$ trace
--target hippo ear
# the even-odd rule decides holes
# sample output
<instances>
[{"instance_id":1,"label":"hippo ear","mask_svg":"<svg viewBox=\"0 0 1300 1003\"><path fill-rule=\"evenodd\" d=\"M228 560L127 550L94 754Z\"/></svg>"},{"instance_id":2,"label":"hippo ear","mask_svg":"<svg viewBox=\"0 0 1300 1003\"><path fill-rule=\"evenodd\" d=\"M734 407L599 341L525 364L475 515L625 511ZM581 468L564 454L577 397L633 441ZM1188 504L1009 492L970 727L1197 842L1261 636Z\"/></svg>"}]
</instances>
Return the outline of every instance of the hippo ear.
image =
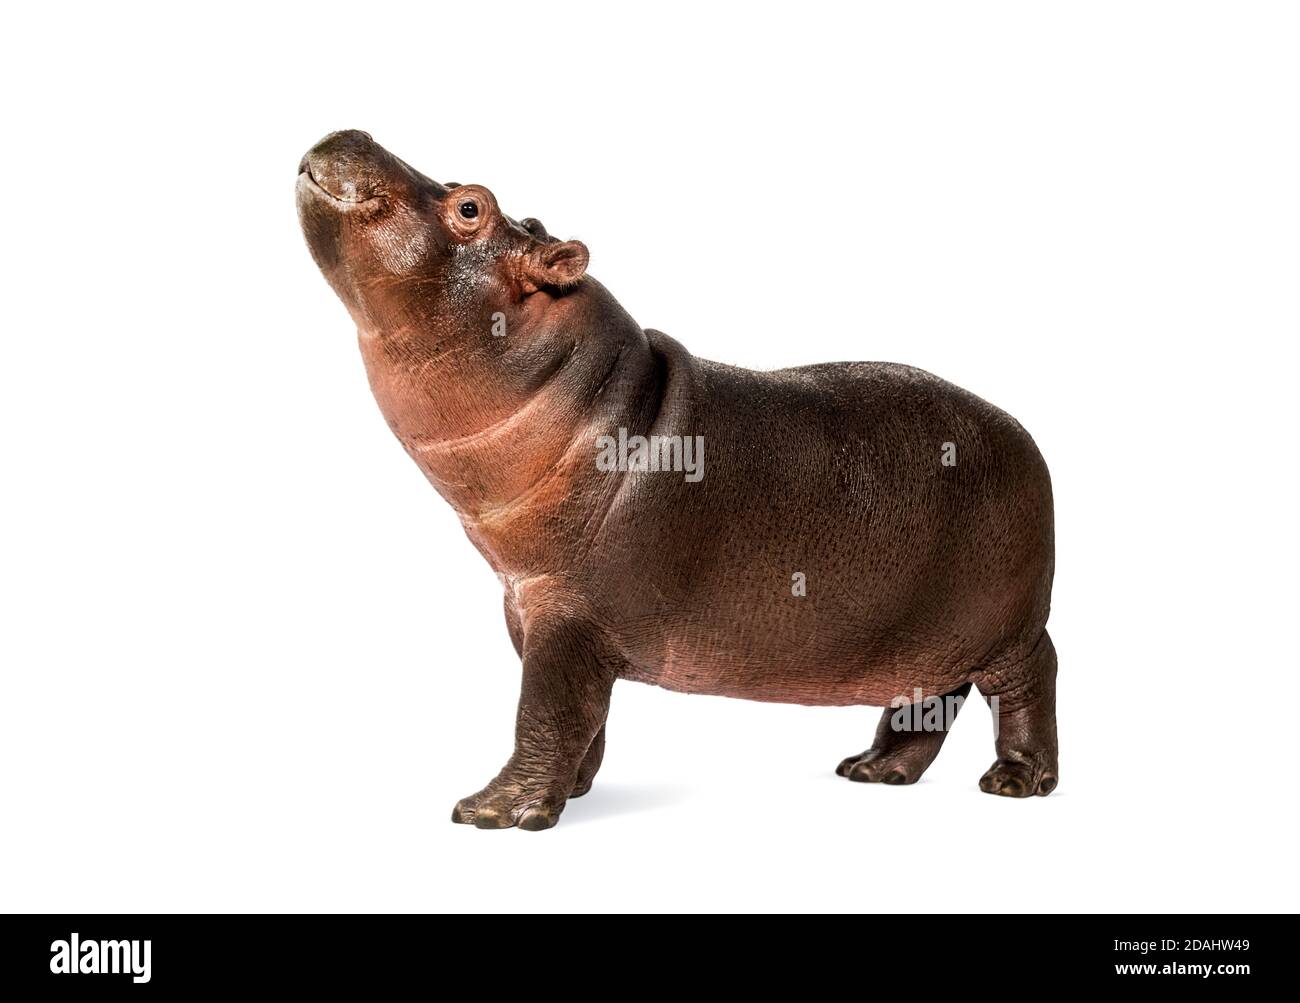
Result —
<instances>
[{"instance_id":1,"label":"hippo ear","mask_svg":"<svg viewBox=\"0 0 1300 1003\"><path fill-rule=\"evenodd\" d=\"M534 290L544 287L566 288L577 283L585 273L589 258L589 251L581 241L570 241L545 243L536 246L525 256L524 271L527 282Z\"/></svg>"}]
</instances>

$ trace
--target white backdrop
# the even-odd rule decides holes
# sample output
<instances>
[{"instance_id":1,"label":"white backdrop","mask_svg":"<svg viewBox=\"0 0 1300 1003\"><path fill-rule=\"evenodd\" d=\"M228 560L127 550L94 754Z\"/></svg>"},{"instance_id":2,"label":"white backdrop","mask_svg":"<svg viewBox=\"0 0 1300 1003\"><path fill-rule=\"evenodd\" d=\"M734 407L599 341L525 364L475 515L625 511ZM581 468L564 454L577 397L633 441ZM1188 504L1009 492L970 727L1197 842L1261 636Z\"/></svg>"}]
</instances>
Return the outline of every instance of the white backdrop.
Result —
<instances>
[{"instance_id":1,"label":"white backdrop","mask_svg":"<svg viewBox=\"0 0 1300 1003\"><path fill-rule=\"evenodd\" d=\"M0 663L0 908L17 911L586 909L1073 910L1274 910L1295 908L1294 381L1300 217L1298 15L1284 3L860 4L588 4L221 4L198 13L171 5L16 7L4 40L4 232L2 656ZM976 781L993 759L989 712L973 703L923 782L909 789L852 784L832 775L841 757L867 747L878 711L760 705L618 684L597 786L548 833L484 832L448 822L453 802L487 782L509 754L518 675L494 575L390 434L370 397L348 317L312 264L296 225L292 184L300 155L326 131L358 127L432 177L490 186L506 211L589 245L592 269L642 324L663 329L703 357L759 368L844 359L901 360L934 371L1009 410L1033 433L1054 474L1059 565L1051 630L1060 654L1061 788L1050 797L1015 801L979 794Z\"/></svg>"}]
</instances>

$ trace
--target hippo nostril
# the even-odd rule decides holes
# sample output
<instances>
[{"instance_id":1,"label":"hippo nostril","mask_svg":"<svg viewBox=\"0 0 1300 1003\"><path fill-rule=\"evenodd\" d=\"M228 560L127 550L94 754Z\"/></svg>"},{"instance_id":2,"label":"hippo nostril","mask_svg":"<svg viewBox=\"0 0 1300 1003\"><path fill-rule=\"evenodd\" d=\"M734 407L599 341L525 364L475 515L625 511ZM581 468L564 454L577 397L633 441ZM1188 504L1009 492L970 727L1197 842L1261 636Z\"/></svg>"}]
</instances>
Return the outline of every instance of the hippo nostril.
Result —
<instances>
[{"instance_id":1,"label":"hippo nostril","mask_svg":"<svg viewBox=\"0 0 1300 1003\"><path fill-rule=\"evenodd\" d=\"M327 138L341 141L345 143L358 144L373 145L374 141L372 136L367 132L360 130L351 129L338 132Z\"/></svg>"}]
</instances>

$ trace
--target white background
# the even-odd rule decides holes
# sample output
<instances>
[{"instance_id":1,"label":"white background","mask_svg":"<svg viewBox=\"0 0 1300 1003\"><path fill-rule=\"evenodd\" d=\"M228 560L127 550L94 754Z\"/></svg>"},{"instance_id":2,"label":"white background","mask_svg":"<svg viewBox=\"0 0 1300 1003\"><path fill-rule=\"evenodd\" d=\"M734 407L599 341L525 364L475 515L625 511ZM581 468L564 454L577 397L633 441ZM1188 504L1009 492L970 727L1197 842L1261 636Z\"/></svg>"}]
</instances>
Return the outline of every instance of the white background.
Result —
<instances>
[{"instance_id":1,"label":"white background","mask_svg":"<svg viewBox=\"0 0 1300 1003\"><path fill-rule=\"evenodd\" d=\"M1295 908L1295 347L1300 318L1300 78L1296 8L1268 3L703 4L410 4L20 6L9 12L3 45L3 521L0 692L0 908L7 910L1278 910ZM760 705L618 684L597 786L548 833L485 832L449 823L453 802L487 782L509 754L518 674L493 574L390 434L369 395L348 317L312 264L297 227L292 188L299 156L327 131L357 126L436 179L487 184L507 211L589 244L593 271L643 324L665 330L701 356L758 368L843 359L901 360L934 371L1011 411L1032 431L1054 474L1059 562L1051 630L1060 654L1061 788L1050 797L1013 802L977 792L993 754L988 710L972 703L923 783L906 789L852 784L832 775L840 758L868 746L878 711Z\"/></svg>"}]
</instances>

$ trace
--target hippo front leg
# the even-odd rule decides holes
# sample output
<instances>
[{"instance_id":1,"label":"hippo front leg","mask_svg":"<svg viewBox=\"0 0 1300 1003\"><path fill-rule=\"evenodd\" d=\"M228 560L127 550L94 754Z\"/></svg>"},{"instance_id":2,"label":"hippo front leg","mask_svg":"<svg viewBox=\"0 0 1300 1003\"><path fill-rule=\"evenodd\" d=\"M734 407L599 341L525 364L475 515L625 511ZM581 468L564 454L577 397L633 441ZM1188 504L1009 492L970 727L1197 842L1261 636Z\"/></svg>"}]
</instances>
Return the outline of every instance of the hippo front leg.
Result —
<instances>
[{"instance_id":1,"label":"hippo front leg","mask_svg":"<svg viewBox=\"0 0 1300 1003\"><path fill-rule=\"evenodd\" d=\"M587 751L580 767L575 785L570 795L570 799L581 797L590 791L596 775L603 759L605 740L605 726L602 725Z\"/></svg>"},{"instance_id":2,"label":"hippo front leg","mask_svg":"<svg viewBox=\"0 0 1300 1003\"><path fill-rule=\"evenodd\" d=\"M488 829L516 826L530 831L554 827L569 797L585 793L603 752L603 730L615 673L598 654L599 647L592 635L578 628L568 626L549 630L530 628L523 651L523 679L516 725L515 751L503 769L484 789L456 804L451 821Z\"/></svg>"}]
</instances>

